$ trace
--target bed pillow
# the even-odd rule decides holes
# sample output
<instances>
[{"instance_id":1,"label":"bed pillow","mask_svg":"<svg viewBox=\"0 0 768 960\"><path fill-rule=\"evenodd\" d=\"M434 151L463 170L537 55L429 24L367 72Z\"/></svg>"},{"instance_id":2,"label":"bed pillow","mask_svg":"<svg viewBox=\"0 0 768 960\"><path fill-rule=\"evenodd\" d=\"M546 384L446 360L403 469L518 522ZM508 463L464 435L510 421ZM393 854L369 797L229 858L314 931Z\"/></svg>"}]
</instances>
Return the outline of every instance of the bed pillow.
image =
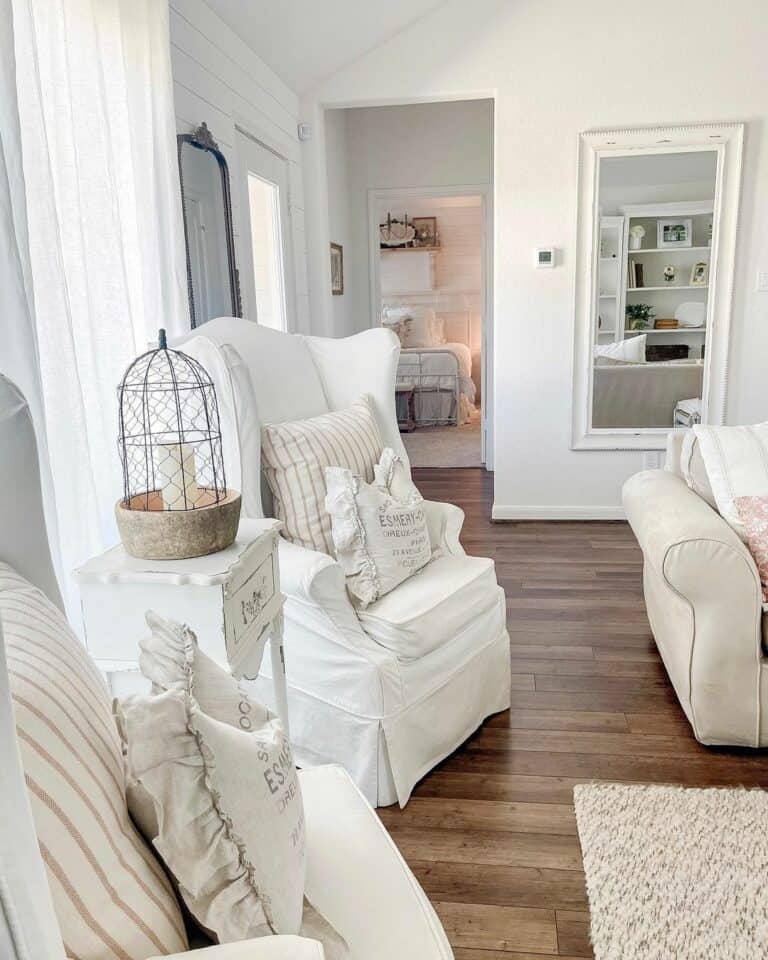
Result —
<instances>
[{"instance_id":1,"label":"bed pillow","mask_svg":"<svg viewBox=\"0 0 768 960\"><path fill-rule=\"evenodd\" d=\"M404 348L428 348L436 345L434 324L435 320L434 310L430 308L417 311L408 319L403 321L401 343Z\"/></svg>"},{"instance_id":2,"label":"bed pillow","mask_svg":"<svg viewBox=\"0 0 768 960\"><path fill-rule=\"evenodd\" d=\"M388 593L427 564L431 558L431 548L423 500L417 491L404 500L396 499L386 487L367 483L347 469L332 467L326 470L328 492L325 504L330 515L337 559L345 574L347 590L363 608ZM382 456L385 461L396 456L387 448Z\"/></svg>"},{"instance_id":3,"label":"bed pillow","mask_svg":"<svg viewBox=\"0 0 768 960\"><path fill-rule=\"evenodd\" d=\"M627 362L642 363L646 362L646 344L647 336L643 334L638 336L625 339L621 341L607 344L599 344L594 347L594 357L606 357Z\"/></svg>"},{"instance_id":4,"label":"bed pillow","mask_svg":"<svg viewBox=\"0 0 768 960\"><path fill-rule=\"evenodd\" d=\"M33 817L60 929L69 955L80 960L104 960L105 956L133 960L186 951L189 946L177 901L160 863L133 826L127 810L121 747L105 683L83 646L68 627L63 614L38 590L6 564L0 563L0 608L18 741Z\"/></svg>"},{"instance_id":5,"label":"bed pillow","mask_svg":"<svg viewBox=\"0 0 768 960\"><path fill-rule=\"evenodd\" d=\"M333 542L330 518L325 509L326 483L325 470L332 466L348 469L368 482L373 481L373 469L381 454L382 442L369 397L364 395L348 409L325 414L307 420L263 425L262 430L262 457L265 475L273 495L275 514L284 524L282 533L285 538L309 549L333 555Z\"/></svg>"},{"instance_id":6,"label":"bed pillow","mask_svg":"<svg viewBox=\"0 0 768 960\"><path fill-rule=\"evenodd\" d=\"M744 542L748 542L747 531L736 501L742 497L757 497L768 496L768 422L752 426L715 426L695 425L691 428L697 439L718 511Z\"/></svg>"}]
</instances>

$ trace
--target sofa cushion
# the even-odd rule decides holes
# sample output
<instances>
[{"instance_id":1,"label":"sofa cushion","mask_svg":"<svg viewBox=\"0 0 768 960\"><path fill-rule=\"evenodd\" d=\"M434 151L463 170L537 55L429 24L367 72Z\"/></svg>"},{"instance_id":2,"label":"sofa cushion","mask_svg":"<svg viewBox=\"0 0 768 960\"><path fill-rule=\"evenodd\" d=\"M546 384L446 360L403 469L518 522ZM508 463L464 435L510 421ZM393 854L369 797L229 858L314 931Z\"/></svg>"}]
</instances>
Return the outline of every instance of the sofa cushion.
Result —
<instances>
[{"instance_id":1,"label":"sofa cushion","mask_svg":"<svg viewBox=\"0 0 768 960\"><path fill-rule=\"evenodd\" d=\"M743 541L747 541L745 525L739 513L736 500L740 497L768 496L768 422L751 426L711 426L697 425L692 428L697 438L718 511Z\"/></svg>"},{"instance_id":2,"label":"sofa cushion","mask_svg":"<svg viewBox=\"0 0 768 960\"><path fill-rule=\"evenodd\" d=\"M162 868L134 828L127 811L121 750L104 681L68 626L62 613L39 591L6 565L0 562L0 606L19 746L37 833L67 954L80 960L103 960L106 956L134 960L187 950L187 941L177 902Z\"/></svg>"},{"instance_id":3,"label":"sofa cushion","mask_svg":"<svg viewBox=\"0 0 768 960\"><path fill-rule=\"evenodd\" d=\"M717 505L701 450L701 445L693 429L687 431L683 440L680 461L680 469L683 477L690 488L710 505L713 509L717 510Z\"/></svg>"},{"instance_id":4,"label":"sofa cushion","mask_svg":"<svg viewBox=\"0 0 768 960\"><path fill-rule=\"evenodd\" d=\"M325 470L329 467L348 468L368 482L373 481L374 469L382 450L382 441L369 398L366 394L349 408L305 420L267 424L262 426L262 459L264 472L273 495L276 516L284 522L284 537L311 550L333 554L333 543L330 517L325 508L326 485Z\"/></svg>"},{"instance_id":5,"label":"sofa cushion","mask_svg":"<svg viewBox=\"0 0 768 960\"><path fill-rule=\"evenodd\" d=\"M498 602L498 590L493 560L485 558L451 555L436 558L414 576L358 614L362 626L374 640L394 653L401 659L420 658L460 634L478 614Z\"/></svg>"}]
</instances>

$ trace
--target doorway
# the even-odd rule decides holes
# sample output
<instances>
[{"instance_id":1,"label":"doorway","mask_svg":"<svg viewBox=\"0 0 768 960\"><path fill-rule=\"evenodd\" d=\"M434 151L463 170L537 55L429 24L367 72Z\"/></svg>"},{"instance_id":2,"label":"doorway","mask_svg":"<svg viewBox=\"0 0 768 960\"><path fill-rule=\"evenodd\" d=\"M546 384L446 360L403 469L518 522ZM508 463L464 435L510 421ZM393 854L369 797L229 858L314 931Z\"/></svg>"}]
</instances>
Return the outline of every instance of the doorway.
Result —
<instances>
[{"instance_id":1,"label":"doorway","mask_svg":"<svg viewBox=\"0 0 768 960\"><path fill-rule=\"evenodd\" d=\"M246 317L273 329L291 331L291 318L295 316L293 300L293 268L291 242L288 159L237 126L236 133L240 191L244 233L251 246L243 260L244 305Z\"/></svg>"},{"instance_id":2,"label":"doorway","mask_svg":"<svg viewBox=\"0 0 768 960\"><path fill-rule=\"evenodd\" d=\"M490 329L490 262L492 231L489 187L468 185L464 187L373 190L369 192L369 241L371 253L371 314L398 333L402 346L398 375L398 401L403 439L413 467L492 467L490 381L492 371Z\"/></svg>"}]
</instances>

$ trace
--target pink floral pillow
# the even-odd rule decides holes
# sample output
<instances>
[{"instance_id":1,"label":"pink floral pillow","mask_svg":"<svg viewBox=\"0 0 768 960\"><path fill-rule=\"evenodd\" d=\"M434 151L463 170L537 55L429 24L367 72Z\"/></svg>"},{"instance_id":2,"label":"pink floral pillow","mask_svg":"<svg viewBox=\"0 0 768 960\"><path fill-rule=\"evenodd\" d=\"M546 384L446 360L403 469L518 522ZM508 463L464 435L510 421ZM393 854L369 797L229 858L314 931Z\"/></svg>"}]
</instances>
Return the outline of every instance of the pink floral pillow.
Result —
<instances>
[{"instance_id":1,"label":"pink floral pillow","mask_svg":"<svg viewBox=\"0 0 768 960\"><path fill-rule=\"evenodd\" d=\"M763 589L763 599L768 603L768 496L741 496L734 499L735 506L745 528L746 540L757 566Z\"/></svg>"}]
</instances>

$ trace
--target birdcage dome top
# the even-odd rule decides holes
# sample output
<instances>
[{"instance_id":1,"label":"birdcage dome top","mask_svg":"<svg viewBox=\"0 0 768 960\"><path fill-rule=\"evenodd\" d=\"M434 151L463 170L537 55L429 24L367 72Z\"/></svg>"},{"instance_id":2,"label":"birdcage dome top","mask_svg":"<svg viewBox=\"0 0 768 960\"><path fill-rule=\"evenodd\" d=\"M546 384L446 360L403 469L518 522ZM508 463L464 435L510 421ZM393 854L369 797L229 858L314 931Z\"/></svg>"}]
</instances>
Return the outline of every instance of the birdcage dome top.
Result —
<instances>
[{"instance_id":1,"label":"birdcage dome top","mask_svg":"<svg viewBox=\"0 0 768 960\"><path fill-rule=\"evenodd\" d=\"M212 386L211 378L199 362L185 353L165 347L161 347L142 354L128 367L121 383L121 388L132 390L150 390L203 388Z\"/></svg>"}]
</instances>

